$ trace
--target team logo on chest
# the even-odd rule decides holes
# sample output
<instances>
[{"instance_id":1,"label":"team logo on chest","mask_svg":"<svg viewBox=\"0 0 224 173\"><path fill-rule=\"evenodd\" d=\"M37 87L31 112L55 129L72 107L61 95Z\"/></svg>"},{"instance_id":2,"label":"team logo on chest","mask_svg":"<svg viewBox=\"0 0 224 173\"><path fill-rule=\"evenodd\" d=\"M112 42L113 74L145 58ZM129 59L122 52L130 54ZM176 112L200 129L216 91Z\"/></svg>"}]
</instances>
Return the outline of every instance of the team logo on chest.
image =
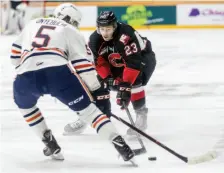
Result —
<instances>
[{"instance_id":1,"label":"team logo on chest","mask_svg":"<svg viewBox=\"0 0 224 173\"><path fill-rule=\"evenodd\" d=\"M124 62L122 58L119 53L111 53L108 57L108 59L111 65L113 65L115 67L121 67L125 66Z\"/></svg>"}]
</instances>

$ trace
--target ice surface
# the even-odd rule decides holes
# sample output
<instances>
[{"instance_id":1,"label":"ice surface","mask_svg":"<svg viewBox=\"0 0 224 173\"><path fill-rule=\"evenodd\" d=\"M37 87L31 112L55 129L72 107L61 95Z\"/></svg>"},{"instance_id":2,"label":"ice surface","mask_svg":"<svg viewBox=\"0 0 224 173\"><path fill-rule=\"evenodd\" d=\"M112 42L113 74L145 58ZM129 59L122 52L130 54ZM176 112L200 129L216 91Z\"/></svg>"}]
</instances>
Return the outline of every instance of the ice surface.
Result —
<instances>
[{"instance_id":1,"label":"ice surface","mask_svg":"<svg viewBox=\"0 0 224 173\"><path fill-rule=\"evenodd\" d=\"M45 157L42 153L43 145L39 139L33 133L17 110L12 97L12 82L15 74L13 68L10 64L9 56L11 43L15 38L15 36L0 36L0 108L0 123L1 127L0 146L0 172L5 173L75 173L100 173L126 173L124 172L173 173L224 173L224 167L224 55L224 30L190 30L150 31L139 31L143 36L147 36L152 42L153 48L157 56L157 67L146 89L147 97L147 104L150 110L148 121L148 128L147 133L176 151L186 156L195 156L203 154L210 150L215 149L219 152L220 156L216 159L210 162L196 165L188 165L183 162L156 145L145 139L143 140L149 152L145 155L135 157L140 167L136 168L130 167L129 164L117 159L116 152L110 143L99 138L90 127L83 135L77 136L62 136L63 128L67 123L77 119L76 115L59 102L48 96L41 98L38 104L44 115L50 128L51 128L63 150L65 158L65 162L55 162ZM126 120L128 119L124 112L120 111L116 104L112 103L113 111ZM121 133L124 135L127 129L121 122L113 121ZM157 156L157 161L153 162L148 161L148 156ZM128 141L135 148L139 146L136 141ZM91 32L84 32L86 40ZM112 93L112 102L115 100L115 93Z\"/></svg>"}]
</instances>

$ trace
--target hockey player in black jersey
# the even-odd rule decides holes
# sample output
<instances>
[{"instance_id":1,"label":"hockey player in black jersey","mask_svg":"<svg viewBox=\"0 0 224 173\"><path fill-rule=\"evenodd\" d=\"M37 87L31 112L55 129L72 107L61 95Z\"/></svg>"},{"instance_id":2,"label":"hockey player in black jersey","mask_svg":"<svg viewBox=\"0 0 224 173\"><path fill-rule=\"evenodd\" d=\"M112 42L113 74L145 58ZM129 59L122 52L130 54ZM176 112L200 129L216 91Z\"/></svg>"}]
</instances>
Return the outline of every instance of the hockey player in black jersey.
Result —
<instances>
[{"instance_id":1,"label":"hockey player in black jersey","mask_svg":"<svg viewBox=\"0 0 224 173\"><path fill-rule=\"evenodd\" d=\"M147 118L148 110L146 102L144 87L148 82L155 68L156 64L155 54L152 49L151 42L146 37L142 37L138 32L129 25L118 22L115 14L111 11L102 11L97 19L97 30L91 34L89 41L89 46L94 56L95 66L100 79L101 79L102 83L106 83L109 88L105 88L105 97L101 97L101 100L95 102L102 106L103 111L109 115L110 109L110 103L108 95L110 90L117 90L117 103L123 110L123 102L127 107L130 100L136 113L136 119L135 126L142 130L146 130L147 126ZM65 126L65 134L80 134L85 128L85 124L79 120ZM128 129L127 134L131 135L135 134L132 129Z\"/></svg>"}]
</instances>

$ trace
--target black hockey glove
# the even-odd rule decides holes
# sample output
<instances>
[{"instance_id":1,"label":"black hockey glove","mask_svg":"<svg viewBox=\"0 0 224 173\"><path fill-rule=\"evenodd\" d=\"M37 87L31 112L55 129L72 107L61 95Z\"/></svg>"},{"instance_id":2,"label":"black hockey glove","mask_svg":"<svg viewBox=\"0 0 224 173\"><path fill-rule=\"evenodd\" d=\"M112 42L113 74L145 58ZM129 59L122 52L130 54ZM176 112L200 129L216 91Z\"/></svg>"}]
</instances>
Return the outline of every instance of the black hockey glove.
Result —
<instances>
[{"instance_id":1,"label":"black hockey glove","mask_svg":"<svg viewBox=\"0 0 224 173\"><path fill-rule=\"evenodd\" d=\"M121 109L124 109L123 104L125 104L125 106L128 106L130 102L131 98L131 88L132 88L130 83L125 82L121 82L118 87L118 90L116 98L117 98L117 104L121 106Z\"/></svg>"},{"instance_id":2,"label":"black hockey glove","mask_svg":"<svg viewBox=\"0 0 224 173\"><path fill-rule=\"evenodd\" d=\"M96 105L102 112L102 113L106 114L110 119L111 113L111 107L110 98L110 94L109 90L107 86L104 82L101 81L101 87L95 91L92 92L92 95L95 101Z\"/></svg>"}]
</instances>

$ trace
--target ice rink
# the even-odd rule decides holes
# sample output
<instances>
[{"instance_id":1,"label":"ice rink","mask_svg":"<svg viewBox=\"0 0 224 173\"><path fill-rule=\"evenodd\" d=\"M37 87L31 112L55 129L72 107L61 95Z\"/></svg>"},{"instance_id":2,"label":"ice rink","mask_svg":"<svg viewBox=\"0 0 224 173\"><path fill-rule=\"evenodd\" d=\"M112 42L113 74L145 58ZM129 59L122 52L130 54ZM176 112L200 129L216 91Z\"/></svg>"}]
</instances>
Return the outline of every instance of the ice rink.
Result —
<instances>
[{"instance_id":1,"label":"ice rink","mask_svg":"<svg viewBox=\"0 0 224 173\"><path fill-rule=\"evenodd\" d=\"M214 149L218 151L219 157L212 161L196 165L188 165L155 144L144 138L144 142L148 151L147 154L136 157L136 162L140 165L137 168L131 167L129 163L124 163L123 160L117 158L117 154L113 146L96 135L94 130L89 127L83 135L77 136L62 136L64 125L77 119L75 114L56 100L47 96L40 99L38 105L42 112L48 124L62 148L65 158L64 162L53 161L43 155L42 150L44 146L42 142L38 139L17 110L12 98L12 82L15 76L13 68L10 63L10 48L15 36L0 36L0 83L0 123L1 127L0 146L0 173L7 173L123 173L213 173L224 173L224 30L180 30L160 31L150 30L148 31L139 31L143 36L147 36L152 42L153 48L157 56L157 66L152 78L146 89L147 97L147 104L150 110L148 118L148 128L147 133L174 150L186 156L197 156ZM128 121L126 113L121 111L115 103L112 103L113 112ZM120 132L124 135L127 129L122 123L113 120ZM128 142L134 149L139 147L138 142L132 140ZM148 156L157 156L157 161L148 161ZM86 40L91 32L84 32ZM114 102L116 93L112 93L112 102ZM134 115L132 108L131 113Z\"/></svg>"}]
</instances>

